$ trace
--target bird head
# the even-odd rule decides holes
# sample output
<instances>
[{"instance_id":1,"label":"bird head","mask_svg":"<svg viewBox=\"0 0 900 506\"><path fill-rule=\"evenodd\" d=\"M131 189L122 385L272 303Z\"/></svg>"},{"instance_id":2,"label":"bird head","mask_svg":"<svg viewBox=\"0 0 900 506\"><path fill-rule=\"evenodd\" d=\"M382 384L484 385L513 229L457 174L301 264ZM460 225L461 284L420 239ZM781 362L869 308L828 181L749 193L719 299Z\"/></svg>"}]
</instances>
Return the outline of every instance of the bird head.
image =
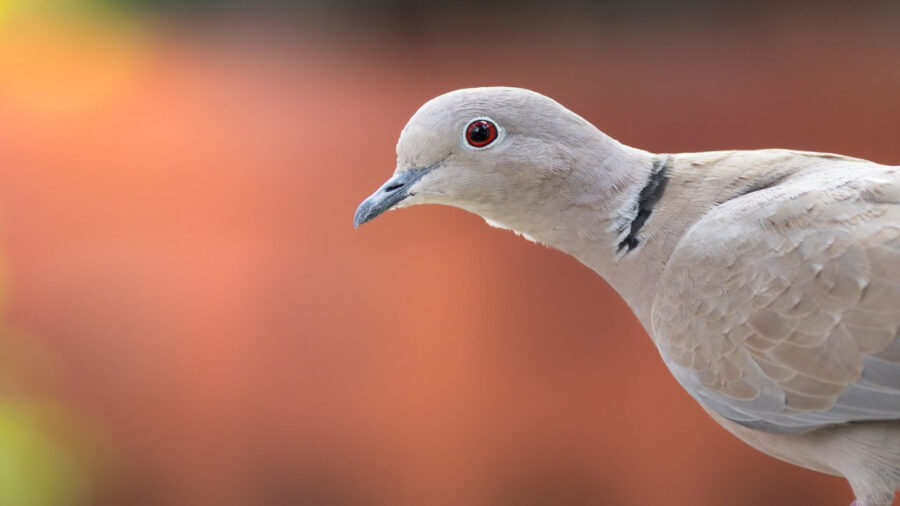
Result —
<instances>
[{"instance_id":1,"label":"bird head","mask_svg":"<svg viewBox=\"0 0 900 506\"><path fill-rule=\"evenodd\" d=\"M587 121L545 96L525 89L502 87L488 87L457 90L437 97L424 104L412 117L402 131L397 147L397 166L393 176L359 206L354 217L355 227L367 222L388 210L424 203L451 205L473 212L493 221L502 222L506 216L539 208L542 195L559 190L564 178L560 177L588 157L595 157L599 154L590 150L603 135Z\"/></svg>"}]
</instances>

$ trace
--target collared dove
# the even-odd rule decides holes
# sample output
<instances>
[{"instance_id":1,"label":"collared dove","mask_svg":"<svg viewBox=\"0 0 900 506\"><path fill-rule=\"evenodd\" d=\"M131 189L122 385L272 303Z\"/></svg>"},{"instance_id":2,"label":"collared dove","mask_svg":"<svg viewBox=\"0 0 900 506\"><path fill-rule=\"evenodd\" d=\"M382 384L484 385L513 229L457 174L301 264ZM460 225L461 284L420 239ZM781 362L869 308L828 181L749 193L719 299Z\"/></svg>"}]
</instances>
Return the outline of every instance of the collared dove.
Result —
<instances>
[{"instance_id":1,"label":"collared dove","mask_svg":"<svg viewBox=\"0 0 900 506\"><path fill-rule=\"evenodd\" d=\"M568 253L601 275L623 297L647 331L674 377L719 424L753 447L790 463L847 478L860 506L889 506L900 480L900 169L846 156L776 149L675 154L655 154L619 143L576 114L541 94L518 88L495 87L458 90L430 100L415 113L402 132L397 146L398 162L394 176L359 206L353 221L357 227L389 209L427 203L451 205L478 214L489 223Z\"/></svg>"}]
</instances>

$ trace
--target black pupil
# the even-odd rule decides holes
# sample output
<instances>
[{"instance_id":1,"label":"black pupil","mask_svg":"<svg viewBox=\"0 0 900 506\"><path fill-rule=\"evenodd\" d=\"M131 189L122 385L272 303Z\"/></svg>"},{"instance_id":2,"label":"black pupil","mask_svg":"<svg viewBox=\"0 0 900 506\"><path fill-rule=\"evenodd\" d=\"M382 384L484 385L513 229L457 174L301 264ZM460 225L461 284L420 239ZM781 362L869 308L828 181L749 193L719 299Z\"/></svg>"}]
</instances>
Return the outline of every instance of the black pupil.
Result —
<instances>
[{"instance_id":1,"label":"black pupil","mask_svg":"<svg viewBox=\"0 0 900 506\"><path fill-rule=\"evenodd\" d=\"M479 143L485 142L489 139L491 134L490 127L487 122L482 121L474 123L470 130L470 138L472 142Z\"/></svg>"}]
</instances>

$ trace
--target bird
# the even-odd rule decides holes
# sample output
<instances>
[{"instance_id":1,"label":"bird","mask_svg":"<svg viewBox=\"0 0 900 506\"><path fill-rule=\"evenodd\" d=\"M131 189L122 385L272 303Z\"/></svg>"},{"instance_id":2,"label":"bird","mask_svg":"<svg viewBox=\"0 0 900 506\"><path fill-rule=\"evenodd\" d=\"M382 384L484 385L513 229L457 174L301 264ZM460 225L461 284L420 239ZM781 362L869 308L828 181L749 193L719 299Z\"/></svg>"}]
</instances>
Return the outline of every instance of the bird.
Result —
<instances>
[{"instance_id":1,"label":"bird","mask_svg":"<svg viewBox=\"0 0 900 506\"><path fill-rule=\"evenodd\" d=\"M569 254L601 276L624 299L651 338L674 378L716 422L742 441L780 460L847 479L855 497L854 506L890 506L900 481L900 168L837 154L771 149L660 154L624 145L551 98L533 91L511 87L479 87L452 91L429 100L415 112L400 134L394 175L356 208L355 228L390 210L421 204L446 204L477 214L488 223Z\"/></svg>"}]
</instances>

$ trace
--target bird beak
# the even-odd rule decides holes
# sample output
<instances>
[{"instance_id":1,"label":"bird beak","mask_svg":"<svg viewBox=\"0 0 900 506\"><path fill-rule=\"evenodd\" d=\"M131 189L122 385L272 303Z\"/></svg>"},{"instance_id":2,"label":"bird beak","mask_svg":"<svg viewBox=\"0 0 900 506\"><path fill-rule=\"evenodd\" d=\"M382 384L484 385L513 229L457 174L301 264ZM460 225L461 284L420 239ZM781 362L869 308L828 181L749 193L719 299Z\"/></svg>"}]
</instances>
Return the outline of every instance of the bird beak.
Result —
<instances>
[{"instance_id":1,"label":"bird beak","mask_svg":"<svg viewBox=\"0 0 900 506\"><path fill-rule=\"evenodd\" d=\"M357 209L354 216L354 227L357 227L373 219L413 194L409 191L411 187L435 166L425 168L409 169L399 171L373 194L362 202Z\"/></svg>"}]
</instances>

